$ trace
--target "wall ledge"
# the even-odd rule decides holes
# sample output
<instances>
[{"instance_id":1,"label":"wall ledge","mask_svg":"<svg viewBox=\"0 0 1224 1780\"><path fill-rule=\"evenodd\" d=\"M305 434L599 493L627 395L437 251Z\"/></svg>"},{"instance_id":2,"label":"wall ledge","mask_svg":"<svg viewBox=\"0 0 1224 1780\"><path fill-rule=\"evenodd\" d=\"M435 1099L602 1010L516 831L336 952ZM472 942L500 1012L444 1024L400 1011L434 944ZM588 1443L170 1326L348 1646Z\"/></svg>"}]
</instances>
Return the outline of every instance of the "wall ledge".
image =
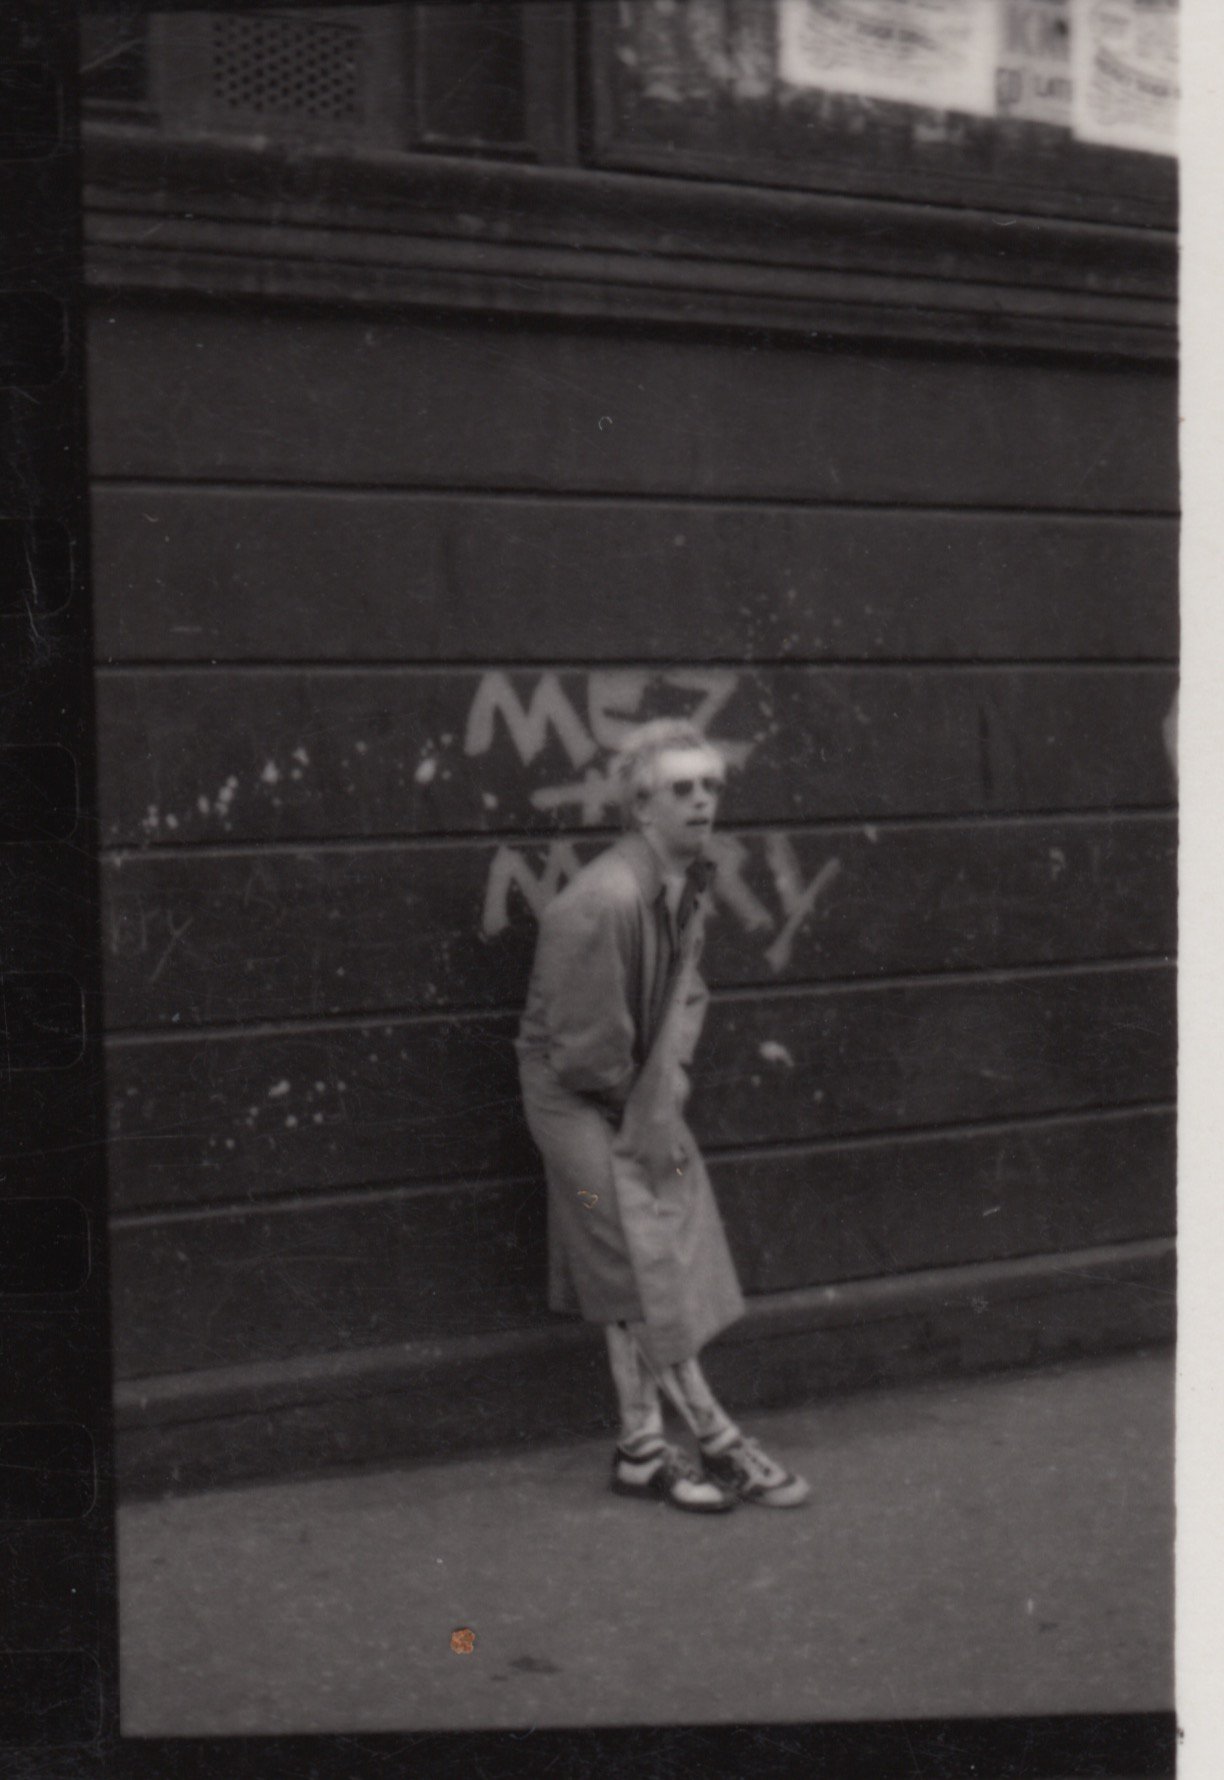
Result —
<instances>
[{"instance_id":1,"label":"wall ledge","mask_svg":"<svg viewBox=\"0 0 1224 1780\"><path fill-rule=\"evenodd\" d=\"M601 1342L586 1324L560 1321L503 1334L416 1343L125 1382L115 1390L120 1488L129 1496L188 1490L359 1464L395 1464L502 1446L601 1433L612 1424ZM1174 1336L1175 1249L1171 1238L810 1288L753 1300L745 1320L709 1350L709 1371L732 1408L803 1403L839 1391L1067 1360L1168 1342Z\"/></svg>"}]
</instances>

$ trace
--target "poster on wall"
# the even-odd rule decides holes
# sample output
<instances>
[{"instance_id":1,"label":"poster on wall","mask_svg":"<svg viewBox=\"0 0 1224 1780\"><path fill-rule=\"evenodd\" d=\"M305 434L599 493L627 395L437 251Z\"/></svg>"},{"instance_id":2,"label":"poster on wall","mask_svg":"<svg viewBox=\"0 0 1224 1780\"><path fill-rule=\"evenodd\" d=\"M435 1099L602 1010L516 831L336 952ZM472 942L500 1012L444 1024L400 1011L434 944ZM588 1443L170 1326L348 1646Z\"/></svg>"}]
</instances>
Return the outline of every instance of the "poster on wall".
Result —
<instances>
[{"instance_id":1,"label":"poster on wall","mask_svg":"<svg viewBox=\"0 0 1224 1780\"><path fill-rule=\"evenodd\" d=\"M934 109L990 114L995 110L996 9L982 0L781 0L779 14L779 71L783 81L793 86L893 100Z\"/></svg>"},{"instance_id":2,"label":"poster on wall","mask_svg":"<svg viewBox=\"0 0 1224 1780\"><path fill-rule=\"evenodd\" d=\"M998 40L996 84L996 112L1000 116L1070 128L1073 114L1073 88L1071 58L1071 0L998 0Z\"/></svg>"},{"instance_id":3,"label":"poster on wall","mask_svg":"<svg viewBox=\"0 0 1224 1780\"><path fill-rule=\"evenodd\" d=\"M1074 89L1073 126L1075 134L1084 141L1167 154L1176 153L1178 94L1178 0L1075 0L1072 18L1072 45Z\"/></svg>"}]
</instances>

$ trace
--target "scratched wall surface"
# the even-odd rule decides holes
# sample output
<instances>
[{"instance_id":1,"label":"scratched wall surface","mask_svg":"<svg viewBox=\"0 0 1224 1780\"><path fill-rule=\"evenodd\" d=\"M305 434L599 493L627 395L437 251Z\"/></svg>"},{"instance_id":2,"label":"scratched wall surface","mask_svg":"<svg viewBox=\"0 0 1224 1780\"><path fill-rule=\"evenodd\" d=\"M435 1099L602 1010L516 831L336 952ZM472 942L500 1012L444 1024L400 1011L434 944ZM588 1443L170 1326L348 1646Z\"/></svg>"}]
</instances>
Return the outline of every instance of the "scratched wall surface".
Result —
<instances>
[{"instance_id":1,"label":"scratched wall surface","mask_svg":"<svg viewBox=\"0 0 1224 1780\"><path fill-rule=\"evenodd\" d=\"M545 1317L539 1170L518 1110L510 1042L540 908L612 833L606 763L626 725L662 712L693 714L723 744L732 765L707 962L715 997L694 1104L746 1285L753 1293L1154 1237L1172 1229L1174 837L1168 719L1176 645L1173 382L1148 368L743 344L707 338L231 310L183 299L97 305L92 352L101 768L118 1363L125 1378L528 1325Z\"/></svg>"}]
</instances>

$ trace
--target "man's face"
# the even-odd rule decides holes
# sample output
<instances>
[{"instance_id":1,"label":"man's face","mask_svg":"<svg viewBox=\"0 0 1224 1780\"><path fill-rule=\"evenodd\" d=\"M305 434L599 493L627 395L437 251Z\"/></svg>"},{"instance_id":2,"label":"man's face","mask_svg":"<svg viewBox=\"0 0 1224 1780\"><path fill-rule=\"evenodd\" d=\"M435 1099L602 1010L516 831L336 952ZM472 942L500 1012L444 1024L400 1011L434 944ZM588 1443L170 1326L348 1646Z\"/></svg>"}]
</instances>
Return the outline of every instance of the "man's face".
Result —
<instances>
[{"instance_id":1,"label":"man's face","mask_svg":"<svg viewBox=\"0 0 1224 1780\"><path fill-rule=\"evenodd\" d=\"M675 749L662 752L655 761L655 788L647 794L643 794L637 806L640 826L650 837L666 861L682 865L699 856L711 832L724 782L724 770L720 759L708 749Z\"/></svg>"}]
</instances>

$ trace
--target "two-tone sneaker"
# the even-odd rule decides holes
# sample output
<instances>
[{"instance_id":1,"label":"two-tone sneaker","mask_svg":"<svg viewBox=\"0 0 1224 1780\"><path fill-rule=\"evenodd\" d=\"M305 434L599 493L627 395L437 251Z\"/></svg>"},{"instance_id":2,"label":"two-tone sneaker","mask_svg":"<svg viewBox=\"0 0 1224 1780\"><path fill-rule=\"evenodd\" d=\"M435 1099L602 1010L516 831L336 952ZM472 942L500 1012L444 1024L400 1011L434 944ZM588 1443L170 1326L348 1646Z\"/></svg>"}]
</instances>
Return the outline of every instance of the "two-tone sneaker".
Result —
<instances>
[{"instance_id":1,"label":"two-tone sneaker","mask_svg":"<svg viewBox=\"0 0 1224 1780\"><path fill-rule=\"evenodd\" d=\"M803 1505L810 1498L810 1487L806 1480L791 1472L765 1453L757 1441L734 1430L702 1448L705 1473L717 1485L731 1492L741 1501L767 1507L790 1508Z\"/></svg>"},{"instance_id":2,"label":"two-tone sneaker","mask_svg":"<svg viewBox=\"0 0 1224 1780\"><path fill-rule=\"evenodd\" d=\"M682 1451L661 1440L627 1453L619 1444L614 1455L611 1488L617 1494L639 1499L664 1502L683 1511L706 1514L727 1512L736 1506L736 1495L708 1476Z\"/></svg>"}]
</instances>

